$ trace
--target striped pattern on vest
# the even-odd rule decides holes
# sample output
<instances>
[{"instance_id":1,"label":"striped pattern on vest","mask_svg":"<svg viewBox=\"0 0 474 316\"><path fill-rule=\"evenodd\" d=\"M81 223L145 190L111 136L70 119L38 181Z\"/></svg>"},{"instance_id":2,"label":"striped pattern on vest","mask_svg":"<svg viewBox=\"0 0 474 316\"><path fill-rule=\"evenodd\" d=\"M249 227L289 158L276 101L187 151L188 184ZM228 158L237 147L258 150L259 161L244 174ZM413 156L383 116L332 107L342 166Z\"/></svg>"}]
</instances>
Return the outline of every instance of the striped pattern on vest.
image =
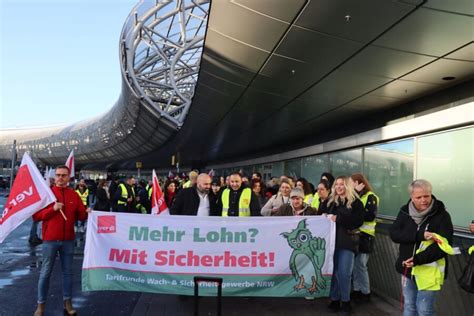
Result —
<instances>
[{"instance_id":1,"label":"striped pattern on vest","mask_svg":"<svg viewBox=\"0 0 474 316\"><path fill-rule=\"evenodd\" d=\"M240 217L245 216L250 216L250 208L251 192L252 192L250 188L244 188L241 194L239 201L239 215ZM228 215L230 200L229 202L230 192L230 188L229 190L228 188L223 191L222 196L222 203L223 207L222 212L222 216L227 217Z\"/></svg>"},{"instance_id":2,"label":"striped pattern on vest","mask_svg":"<svg viewBox=\"0 0 474 316\"><path fill-rule=\"evenodd\" d=\"M375 237L375 229L376 223L375 219L372 221L364 221L362 226L358 229L363 232L370 235ZM371 191L368 191L367 193L363 195L360 199L364 207L365 208L367 204L369 195L373 195L374 196L376 200L377 206L379 206L379 197Z\"/></svg>"},{"instance_id":3,"label":"striped pattern on vest","mask_svg":"<svg viewBox=\"0 0 474 316\"><path fill-rule=\"evenodd\" d=\"M128 198L128 192L126 187L122 182L120 185L119 183L119 188L121 191L121 197L125 199L126 201ZM129 202L125 201L118 200L117 204L120 205L127 205L128 203ZM132 199L135 195L134 188L132 187L131 186L132 194Z\"/></svg>"},{"instance_id":4,"label":"striped pattern on vest","mask_svg":"<svg viewBox=\"0 0 474 316\"><path fill-rule=\"evenodd\" d=\"M86 206L87 206L87 201L89 193L89 190L87 189L83 192L85 193L81 193L79 189L75 190L77 194L78 194L81 199L83 204Z\"/></svg>"},{"instance_id":5,"label":"striped pattern on vest","mask_svg":"<svg viewBox=\"0 0 474 316\"><path fill-rule=\"evenodd\" d=\"M418 290L439 291L444 282L446 262L446 258L442 258L433 262L421 265L415 266L412 269L412 275L415 276L415 280ZM438 245L445 253L453 255L454 253L453 249L448 243L447 239L437 234L434 234ZM431 240L421 242L419 247L416 252L416 254L422 252L431 245L435 241Z\"/></svg>"}]
</instances>

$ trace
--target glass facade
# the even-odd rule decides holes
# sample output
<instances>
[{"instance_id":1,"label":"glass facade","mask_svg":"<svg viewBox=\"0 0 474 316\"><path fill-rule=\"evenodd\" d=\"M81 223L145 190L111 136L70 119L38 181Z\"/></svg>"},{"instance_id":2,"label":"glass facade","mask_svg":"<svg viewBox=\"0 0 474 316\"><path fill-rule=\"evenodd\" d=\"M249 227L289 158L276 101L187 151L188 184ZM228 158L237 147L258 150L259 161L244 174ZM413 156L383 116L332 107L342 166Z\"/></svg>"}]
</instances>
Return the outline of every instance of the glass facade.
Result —
<instances>
[{"instance_id":1,"label":"glass facade","mask_svg":"<svg viewBox=\"0 0 474 316\"><path fill-rule=\"evenodd\" d=\"M301 172L302 168L301 164L302 160L300 159L292 159L294 160L285 161L284 164L284 173L282 174L292 177L296 179L302 177Z\"/></svg>"},{"instance_id":2,"label":"glass facade","mask_svg":"<svg viewBox=\"0 0 474 316\"><path fill-rule=\"evenodd\" d=\"M409 197L407 187L413 179L414 143L413 138L395 142L367 147L364 150L364 173L376 193L380 199L379 214L396 216L401 206L407 202Z\"/></svg>"},{"instance_id":3,"label":"glass facade","mask_svg":"<svg viewBox=\"0 0 474 316\"><path fill-rule=\"evenodd\" d=\"M362 172L362 149L354 149L350 150L332 153L329 156L330 168L330 172L336 177L342 175L349 176L354 173Z\"/></svg>"},{"instance_id":4,"label":"glass facade","mask_svg":"<svg viewBox=\"0 0 474 316\"><path fill-rule=\"evenodd\" d=\"M240 168L237 164L234 169L219 169L220 174L228 170L236 170L241 169L245 171L256 170L263 174L266 181L273 177L288 175L296 178L304 177L316 186L322 172L329 171L336 177L340 175L350 175L357 172L364 173L373 187L375 192L380 198L380 205L379 214L396 217L401 206L409 201L408 186L414 178L425 178L433 184L433 194L444 202L450 212L454 225L466 228L474 218L474 151L474 126L465 128L409 138L401 140L336 152L252 166L247 166Z\"/></svg>"},{"instance_id":5,"label":"glass facade","mask_svg":"<svg viewBox=\"0 0 474 316\"><path fill-rule=\"evenodd\" d=\"M321 175L323 172L327 172L329 169L329 157L326 153L322 155L306 157L302 159L302 175L310 182L317 186Z\"/></svg>"},{"instance_id":6,"label":"glass facade","mask_svg":"<svg viewBox=\"0 0 474 316\"><path fill-rule=\"evenodd\" d=\"M470 127L453 131L419 137L417 147L417 159L416 163L417 173L417 178L424 178L431 182L433 186L433 194L445 204L451 216L454 225L466 227L474 220L474 150L474 128Z\"/></svg>"}]
</instances>

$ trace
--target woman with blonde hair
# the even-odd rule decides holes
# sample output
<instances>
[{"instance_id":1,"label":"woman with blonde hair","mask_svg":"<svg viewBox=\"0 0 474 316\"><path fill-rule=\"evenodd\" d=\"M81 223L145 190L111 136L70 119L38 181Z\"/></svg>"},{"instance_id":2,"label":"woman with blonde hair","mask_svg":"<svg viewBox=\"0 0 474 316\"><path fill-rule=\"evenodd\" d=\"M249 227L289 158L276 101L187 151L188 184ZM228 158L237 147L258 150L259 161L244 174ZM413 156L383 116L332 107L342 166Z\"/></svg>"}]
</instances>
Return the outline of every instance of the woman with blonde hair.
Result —
<instances>
[{"instance_id":1,"label":"woman with blonde hair","mask_svg":"<svg viewBox=\"0 0 474 316\"><path fill-rule=\"evenodd\" d=\"M280 185L278 194L272 196L263 207L261 210L261 216L270 216L274 214L281 206L290 203L290 193L293 188L292 183L287 179L282 179Z\"/></svg>"},{"instance_id":2,"label":"woman with blonde hair","mask_svg":"<svg viewBox=\"0 0 474 316\"><path fill-rule=\"evenodd\" d=\"M350 299L351 279L355 255L358 251L359 237L359 232L358 228L363 224L364 215L363 206L356 193L351 178L342 176L338 176L333 184L330 196L328 202L328 217L336 223L336 241L333 264L334 264L330 293L331 302L328 307L332 310L350 313L351 308L350 303Z\"/></svg>"},{"instance_id":3,"label":"woman with blonde hair","mask_svg":"<svg viewBox=\"0 0 474 316\"><path fill-rule=\"evenodd\" d=\"M360 173L356 173L351 176L354 183L355 189L359 196L364 208L364 222L360 229L359 253L355 257L353 273L353 293L352 297L359 300L361 302L368 302L370 299L370 283L367 265L369 259L369 255L372 251L375 238L375 219L377 214L379 202L378 196L373 193L372 187L366 177Z\"/></svg>"}]
</instances>

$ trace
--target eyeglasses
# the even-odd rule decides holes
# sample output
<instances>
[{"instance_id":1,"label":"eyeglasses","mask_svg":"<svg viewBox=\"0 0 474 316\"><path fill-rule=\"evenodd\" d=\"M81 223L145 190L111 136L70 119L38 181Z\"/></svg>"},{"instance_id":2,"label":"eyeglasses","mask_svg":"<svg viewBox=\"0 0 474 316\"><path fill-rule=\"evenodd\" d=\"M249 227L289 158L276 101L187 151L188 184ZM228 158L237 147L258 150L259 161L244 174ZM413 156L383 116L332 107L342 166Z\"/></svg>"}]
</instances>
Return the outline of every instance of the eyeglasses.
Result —
<instances>
[{"instance_id":1,"label":"eyeglasses","mask_svg":"<svg viewBox=\"0 0 474 316\"><path fill-rule=\"evenodd\" d=\"M66 177L69 175L67 174L57 174L54 176L59 177Z\"/></svg>"}]
</instances>

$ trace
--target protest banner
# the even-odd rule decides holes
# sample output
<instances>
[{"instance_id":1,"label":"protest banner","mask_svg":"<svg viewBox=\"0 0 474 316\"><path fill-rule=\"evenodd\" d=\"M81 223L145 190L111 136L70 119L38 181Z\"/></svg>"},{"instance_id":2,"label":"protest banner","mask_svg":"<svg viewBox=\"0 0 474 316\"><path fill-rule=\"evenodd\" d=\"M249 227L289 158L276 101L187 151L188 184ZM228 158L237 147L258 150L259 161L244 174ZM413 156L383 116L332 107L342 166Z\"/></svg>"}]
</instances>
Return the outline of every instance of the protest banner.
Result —
<instances>
[{"instance_id":1,"label":"protest banner","mask_svg":"<svg viewBox=\"0 0 474 316\"><path fill-rule=\"evenodd\" d=\"M223 296L321 297L329 295L330 284L333 268L333 258L335 239L335 223L322 216L294 217L236 217L232 218L183 216L155 216L122 213L116 214L93 211L89 216L82 276L82 287L83 291L108 290L133 291L187 295L193 295L193 276L223 277ZM216 283L200 283L202 295L216 295Z\"/></svg>"}]
</instances>

